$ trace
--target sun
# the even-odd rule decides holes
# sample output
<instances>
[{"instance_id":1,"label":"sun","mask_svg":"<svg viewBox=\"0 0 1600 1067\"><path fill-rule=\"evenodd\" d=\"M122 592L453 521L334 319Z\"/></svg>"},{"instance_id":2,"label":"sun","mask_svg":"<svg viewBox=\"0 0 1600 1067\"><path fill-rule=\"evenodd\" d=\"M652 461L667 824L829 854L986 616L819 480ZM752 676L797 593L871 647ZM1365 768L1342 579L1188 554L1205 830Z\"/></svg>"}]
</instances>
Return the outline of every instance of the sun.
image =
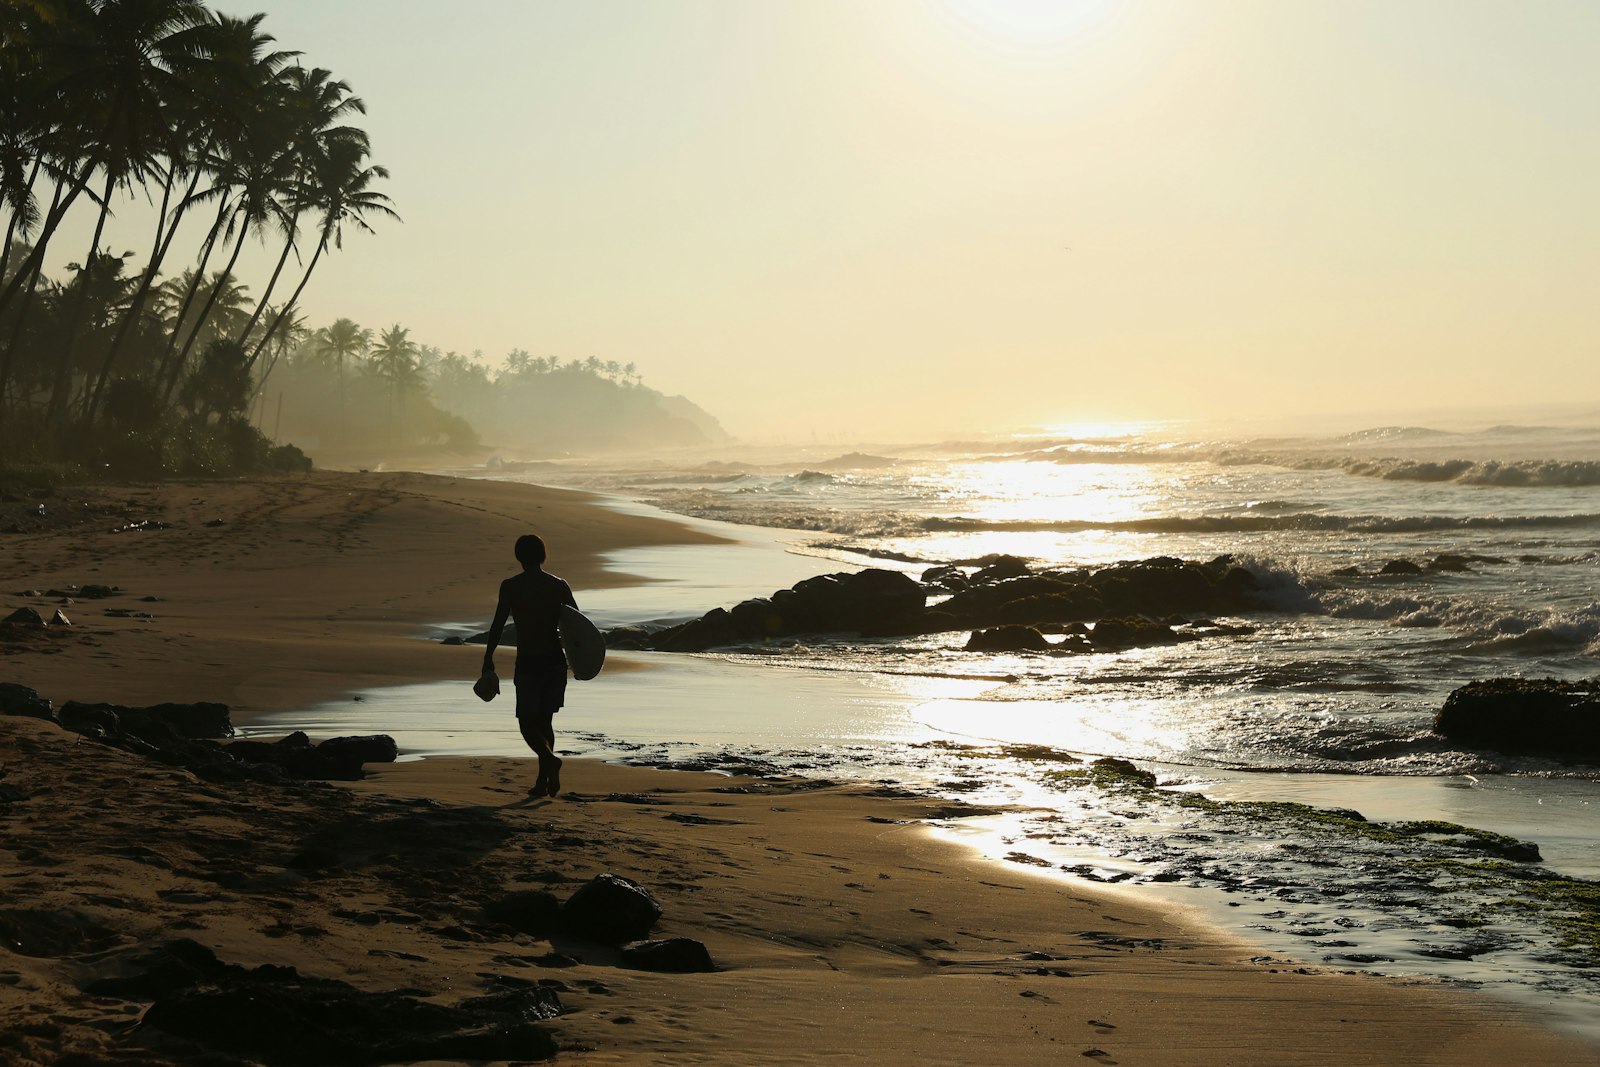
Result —
<instances>
[{"instance_id":1,"label":"sun","mask_svg":"<svg viewBox=\"0 0 1600 1067\"><path fill-rule=\"evenodd\" d=\"M941 0L941 6L962 25L999 43L1030 48L1046 48L1062 44L1102 22L1115 0Z\"/></svg>"}]
</instances>

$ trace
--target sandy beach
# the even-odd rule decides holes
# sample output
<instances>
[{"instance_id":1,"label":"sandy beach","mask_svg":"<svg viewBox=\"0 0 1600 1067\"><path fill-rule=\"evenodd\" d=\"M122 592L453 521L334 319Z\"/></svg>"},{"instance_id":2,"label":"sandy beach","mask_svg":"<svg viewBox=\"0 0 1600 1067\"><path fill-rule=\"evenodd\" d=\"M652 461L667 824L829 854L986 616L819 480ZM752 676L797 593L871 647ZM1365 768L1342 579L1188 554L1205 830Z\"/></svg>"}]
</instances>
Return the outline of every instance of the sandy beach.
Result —
<instances>
[{"instance_id":1,"label":"sandy beach","mask_svg":"<svg viewBox=\"0 0 1600 1067\"><path fill-rule=\"evenodd\" d=\"M1180 1064L1594 1063L1600 1049L1556 1032L1537 1016L1458 988L1318 972L1139 899L992 862L926 831L932 801L885 786L748 779L569 761L562 797L531 801L532 760L464 758L372 765L360 783L222 783L87 740L40 719L0 716L0 1060L9 1063L314 1062L241 1025L227 1034L185 1039L145 1018L175 996L174 968L225 984L235 968L294 967L300 979L400 1002L483 1013L510 997L543 1003L557 1062L636 1064L871 1062L889 1064L1078 1062ZM479 652L420 639L430 625L486 619L514 537L533 528L549 541L553 569L590 590L648 580L605 569L603 553L647 545L703 543L713 535L665 520L613 511L585 493L425 475L320 473L306 477L68 490L5 514L0 533L0 615L24 606L67 613L74 625L11 634L0 645L0 677L61 701L224 701L238 722L367 687L473 675ZM562 933L532 934L508 917L507 904L540 890L560 901L605 872L638 882L661 903L653 936L703 942L716 970L673 975L624 967L619 951ZM24 596L93 583L121 588L105 599ZM531 1041L506 1061L535 1059L549 1050ZM329 1054L323 1062L387 1062L381 1058Z\"/></svg>"}]
</instances>

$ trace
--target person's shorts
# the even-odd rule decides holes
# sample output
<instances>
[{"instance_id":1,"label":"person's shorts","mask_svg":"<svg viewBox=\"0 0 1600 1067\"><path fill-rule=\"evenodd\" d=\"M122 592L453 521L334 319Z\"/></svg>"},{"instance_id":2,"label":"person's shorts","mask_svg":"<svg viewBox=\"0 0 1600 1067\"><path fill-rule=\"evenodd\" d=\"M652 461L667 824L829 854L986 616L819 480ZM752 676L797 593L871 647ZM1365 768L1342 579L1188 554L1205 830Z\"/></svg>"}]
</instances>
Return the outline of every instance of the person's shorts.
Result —
<instances>
[{"instance_id":1,"label":"person's shorts","mask_svg":"<svg viewBox=\"0 0 1600 1067\"><path fill-rule=\"evenodd\" d=\"M567 678L567 665L563 657L558 659L542 659L527 663L519 661L516 666L514 676L516 695L516 713L518 717L552 715L563 707Z\"/></svg>"}]
</instances>

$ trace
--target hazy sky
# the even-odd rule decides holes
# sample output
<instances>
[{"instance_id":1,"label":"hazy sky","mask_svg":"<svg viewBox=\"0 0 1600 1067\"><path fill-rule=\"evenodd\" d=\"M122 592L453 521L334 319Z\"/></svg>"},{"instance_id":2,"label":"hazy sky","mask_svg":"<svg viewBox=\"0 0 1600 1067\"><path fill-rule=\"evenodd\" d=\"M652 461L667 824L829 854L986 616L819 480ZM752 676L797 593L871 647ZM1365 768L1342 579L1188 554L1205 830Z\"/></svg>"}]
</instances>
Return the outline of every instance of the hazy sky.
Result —
<instances>
[{"instance_id":1,"label":"hazy sky","mask_svg":"<svg viewBox=\"0 0 1600 1067\"><path fill-rule=\"evenodd\" d=\"M942 434L1086 419L1175 418L1559 401L1600 396L1600 3L1576 2L969 0L684 0L680 2L470 0L450 6L421 0L221 0L228 12L267 11L266 31L349 82L366 101L375 159L394 173L386 188L406 221L354 239L320 270L303 302L313 326L344 314L367 326L408 325L417 340L501 360L509 349L637 363L649 385L690 396L743 437Z\"/></svg>"}]
</instances>

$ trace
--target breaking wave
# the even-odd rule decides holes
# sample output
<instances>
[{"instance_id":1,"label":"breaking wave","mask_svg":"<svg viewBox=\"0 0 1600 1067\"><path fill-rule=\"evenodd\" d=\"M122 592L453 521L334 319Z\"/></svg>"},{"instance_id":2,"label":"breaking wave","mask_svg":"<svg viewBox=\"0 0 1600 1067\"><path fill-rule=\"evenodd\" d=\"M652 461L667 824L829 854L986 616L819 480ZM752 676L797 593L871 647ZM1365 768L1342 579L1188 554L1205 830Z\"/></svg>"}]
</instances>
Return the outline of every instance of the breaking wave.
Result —
<instances>
[{"instance_id":1,"label":"breaking wave","mask_svg":"<svg viewBox=\"0 0 1600 1067\"><path fill-rule=\"evenodd\" d=\"M1144 533L1246 533L1280 531L1341 531L1391 533L1460 530L1532 529L1600 525L1600 514L1456 517L1435 515L1401 516L1324 514L1299 512L1287 514L1267 514L1171 516L1126 520L1021 520L997 521L959 517L935 517L919 520L920 529L930 532L998 531L1005 532L1077 532L1098 531Z\"/></svg>"},{"instance_id":2,"label":"breaking wave","mask_svg":"<svg viewBox=\"0 0 1600 1067\"><path fill-rule=\"evenodd\" d=\"M1220 464L1233 466L1264 465L1304 471L1337 470L1355 476L1402 482L1451 483L1464 485L1521 488L1574 488L1600 485L1600 462L1577 460L1532 460L1508 461L1457 459L1426 460L1399 458L1360 458L1345 456L1279 454L1226 449L1212 457Z\"/></svg>"}]
</instances>

